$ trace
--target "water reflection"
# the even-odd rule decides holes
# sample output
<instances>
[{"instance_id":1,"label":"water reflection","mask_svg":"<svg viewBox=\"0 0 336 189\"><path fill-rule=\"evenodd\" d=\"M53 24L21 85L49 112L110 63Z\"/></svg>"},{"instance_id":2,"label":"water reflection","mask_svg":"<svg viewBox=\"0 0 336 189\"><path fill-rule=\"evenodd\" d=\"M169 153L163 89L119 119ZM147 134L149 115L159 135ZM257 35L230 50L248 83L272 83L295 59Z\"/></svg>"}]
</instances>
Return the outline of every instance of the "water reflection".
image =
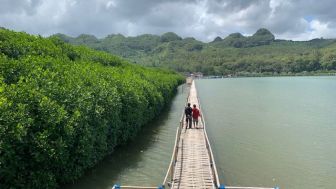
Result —
<instances>
[{"instance_id":1,"label":"water reflection","mask_svg":"<svg viewBox=\"0 0 336 189\"><path fill-rule=\"evenodd\" d=\"M200 80L197 84L199 94L203 107L203 114L207 122L208 131L221 181L227 185L260 186L273 187L277 185L281 188L305 189L312 188L333 188L336 184L336 171L335 167L336 151L336 135L336 77L271 77L269 78L240 78L209 80Z\"/></svg>"}]
</instances>

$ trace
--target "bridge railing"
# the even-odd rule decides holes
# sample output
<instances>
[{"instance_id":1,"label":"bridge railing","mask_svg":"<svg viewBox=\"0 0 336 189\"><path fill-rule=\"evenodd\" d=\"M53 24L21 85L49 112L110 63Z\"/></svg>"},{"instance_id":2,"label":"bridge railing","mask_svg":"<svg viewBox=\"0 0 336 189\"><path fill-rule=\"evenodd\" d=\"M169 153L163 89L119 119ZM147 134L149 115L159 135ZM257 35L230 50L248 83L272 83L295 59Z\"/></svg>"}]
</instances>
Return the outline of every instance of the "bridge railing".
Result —
<instances>
[{"instance_id":1,"label":"bridge railing","mask_svg":"<svg viewBox=\"0 0 336 189\"><path fill-rule=\"evenodd\" d=\"M199 105L199 109L201 113L201 121L202 121L205 134L206 146L208 153L210 157L211 168L212 170L214 180L213 181L215 184L216 188L221 189L279 189L279 187L271 187L273 188L267 187L252 187L234 186L227 186L221 185L219 178L215 161L211 146L208 136L206 126L206 124L203 113L200 99L197 97Z\"/></svg>"},{"instance_id":2,"label":"bridge railing","mask_svg":"<svg viewBox=\"0 0 336 189\"><path fill-rule=\"evenodd\" d=\"M166 186L170 187L173 181L174 171L175 173L175 167L177 160L178 145L180 141L180 135L182 131L183 126L184 112L183 112L180 120L179 127L177 128L175 140L173 152L171 159L166 175L162 184L165 188Z\"/></svg>"},{"instance_id":3,"label":"bridge railing","mask_svg":"<svg viewBox=\"0 0 336 189\"><path fill-rule=\"evenodd\" d=\"M206 125L200 101L201 100L197 97L198 99L199 107L201 114L201 120L203 124L203 128L205 136L206 147L209 155L210 157L210 163L212 171L214 181L213 179L213 181L217 189L218 187L219 189L220 183L219 178L215 161L211 146L210 141L209 141L206 129Z\"/></svg>"},{"instance_id":4,"label":"bridge railing","mask_svg":"<svg viewBox=\"0 0 336 189\"><path fill-rule=\"evenodd\" d=\"M169 187L171 187L173 183L173 178L175 170L175 167L177 160L178 145L180 141L180 135L182 131L183 128L184 112L183 110L179 125L177 128L174 145L174 147L170 163L165 177L163 181L161 186L153 187L132 186L125 186L115 185L111 188L114 189L163 189Z\"/></svg>"},{"instance_id":5,"label":"bridge railing","mask_svg":"<svg viewBox=\"0 0 336 189\"><path fill-rule=\"evenodd\" d=\"M177 157L178 147L180 141L180 137L183 127L185 116L184 111L183 109L181 116L178 128L177 128L175 140L173 152L171 159L166 175L162 184L163 187L171 187L173 183L173 178L176 166L175 168L175 166L177 161ZM189 89L189 91L186 99L187 103L189 101L190 91Z\"/></svg>"}]
</instances>

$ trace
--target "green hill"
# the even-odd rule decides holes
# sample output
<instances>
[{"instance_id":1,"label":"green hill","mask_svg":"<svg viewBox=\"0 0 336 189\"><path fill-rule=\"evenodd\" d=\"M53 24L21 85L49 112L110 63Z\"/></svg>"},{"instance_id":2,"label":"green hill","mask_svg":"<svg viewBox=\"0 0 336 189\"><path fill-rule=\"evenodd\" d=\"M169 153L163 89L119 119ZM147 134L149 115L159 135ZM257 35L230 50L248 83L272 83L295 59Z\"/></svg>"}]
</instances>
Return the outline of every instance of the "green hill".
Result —
<instances>
[{"instance_id":1,"label":"green hill","mask_svg":"<svg viewBox=\"0 0 336 189\"><path fill-rule=\"evenodd\" d=\"M104 157L112 152L117 145L122 144L133 138L142 127L158 115L171 98L176 88L183 80L181 76L173 72L161 69L147 68L128 63L122 59L104 52L95 51L85 47L75 47L54 37L48 39L23 33L0 29L0 185L0 189L15 188L40 189L56 188L58 184L70 182L81 176L87 169L93 166ZM95 44L100 42L94 36L82 35L75 39L62 35L61 39L82 44ZM111 36L106 39L115 38L120 38L120 36Z\"/></svg>"},{"instance_id":2,"label":"green hill","mask_svg":"<svg viewBox=\"0 0 336 189\"><path fill-rule=\"evenodd\" d=\"M244 36L239 33L234 33L224 38L216 37L213 42L206 43L190 38L183 39L175 34L170 32L161 36L153 35L143 35L135 37L125 37L121 35L111 35L105 38L97 40L91 36L85 43L81 34L79 37L73 38L58 34L64 41L74 44L84 45L99 50L122 56L131 62L148 66L170 68L182 72L195 72L199 71L209 75L219 75L249 73L260 74L293 74L303 72L332 72L336 70L336 47L335 49L336 40L332 39L315 39L308 41L295 41L275 39L274 35L266 29L259 29L256 33L251 36Z\"/></svg>"}]
</instances>

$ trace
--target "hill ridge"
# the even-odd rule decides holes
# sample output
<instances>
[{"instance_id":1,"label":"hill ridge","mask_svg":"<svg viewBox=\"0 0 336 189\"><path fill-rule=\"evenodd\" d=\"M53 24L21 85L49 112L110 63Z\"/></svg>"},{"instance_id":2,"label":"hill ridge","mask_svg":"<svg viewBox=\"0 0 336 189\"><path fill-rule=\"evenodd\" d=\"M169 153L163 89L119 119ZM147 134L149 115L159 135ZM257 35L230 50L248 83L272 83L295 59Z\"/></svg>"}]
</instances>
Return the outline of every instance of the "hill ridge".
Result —
<instances>
[{"instance_id":1,"label":"hill ridge","mask_svg":"<svg viewBox=\"0 0 336 189\"><path fill-rule=\"evenodd\" d=\"M145 34L137 36L126 37L120 34L112 34L106 37L97 40L89 35L80 35L77 37L69 37L62 34L54 35L69 43L77 45L84 45L95 49L104 51L121 56L132 62L147 66L160 67L166 67L181 72L201 72L212 75L227 75L238 74L243 72L250 73L263 73L276 74L283 73L290 74L302 72L330 71L336 69L336 64L334 60L336 56L336 40L319 38L306 41L297 41L278 39L268 30L264 28L260 28L252 36L245 36L240 33L233 33L223 38L218 36L212 42L203 42L191 37L187 37L183 38L172 32L168 32L161 35Z\"/></svg>"}]
</instances>

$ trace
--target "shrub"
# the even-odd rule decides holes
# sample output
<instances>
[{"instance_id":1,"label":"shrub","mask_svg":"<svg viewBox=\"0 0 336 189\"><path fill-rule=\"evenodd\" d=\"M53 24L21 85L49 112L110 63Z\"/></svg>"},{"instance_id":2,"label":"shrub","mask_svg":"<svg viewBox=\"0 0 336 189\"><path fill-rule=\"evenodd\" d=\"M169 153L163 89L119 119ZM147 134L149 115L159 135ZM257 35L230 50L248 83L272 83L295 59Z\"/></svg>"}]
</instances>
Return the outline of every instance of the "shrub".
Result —
<instances>
[{"instance_id":1,"label":"shrub","mask_svg":"<svg viewBox=\"0 0 336 189\"><path fill-rule=\"evenodd\" d=\"M21 33L0 29L0 181L0 188L56 188L58 184L72 181L82 175L85 170L93 166L105 156L111 153L116 146L133 138L142 127L161 112L164 105L168 103L176 88L182 81L182 77L175 73L163 70L147 68L129 64L117 57L101 52L94 51L83 47L73 47L54 38L46 39Z\"/></svg>"}]
</instances>

